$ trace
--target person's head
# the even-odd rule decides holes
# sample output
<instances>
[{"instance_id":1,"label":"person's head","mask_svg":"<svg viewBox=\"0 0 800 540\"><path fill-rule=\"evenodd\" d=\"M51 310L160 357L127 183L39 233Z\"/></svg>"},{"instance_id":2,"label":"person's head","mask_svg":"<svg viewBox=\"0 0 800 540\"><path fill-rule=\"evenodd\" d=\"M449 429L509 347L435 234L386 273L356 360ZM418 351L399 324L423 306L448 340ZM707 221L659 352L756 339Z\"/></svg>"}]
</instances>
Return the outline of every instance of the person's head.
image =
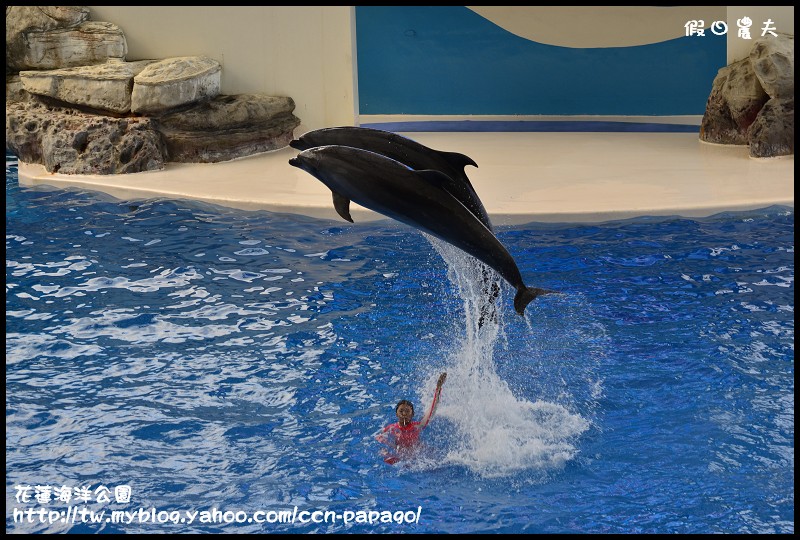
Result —
<instances>
[{"instance_id":1,"label":"person's head","mask_svg":"<svg viewBox=\"0 0 800 540\"><path fill-rule=\"evenodd\" d=\"M397 403L396 410L396 415L401 426L404 426L410 423L413 418L414 414L414 409L413 405L410 401L406 400L402 400Z\"/></svg>"}]
</instances>

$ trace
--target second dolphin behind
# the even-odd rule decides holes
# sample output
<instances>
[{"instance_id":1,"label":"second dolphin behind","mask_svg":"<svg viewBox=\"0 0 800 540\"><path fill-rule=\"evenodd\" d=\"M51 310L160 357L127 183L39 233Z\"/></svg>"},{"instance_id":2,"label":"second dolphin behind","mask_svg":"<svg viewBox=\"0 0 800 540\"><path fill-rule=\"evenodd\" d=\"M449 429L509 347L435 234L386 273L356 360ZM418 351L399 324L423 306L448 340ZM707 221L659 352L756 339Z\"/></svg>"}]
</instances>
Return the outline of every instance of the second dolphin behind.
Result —
<instances>
[{"instance_id":1,"label":"second dolphin behind","mask_svg":"<svg viewBox=\"0 0 800 540\"><path fill-rule=\"evenodd\" d=\"M539 288L526 286L514 259L486 225L448 190L443 187L453 180L438 170L416 170L384 155L350 146L329 145L309 148L288 161L291 165L303 169L331 189L335 209L340 216L352 222L349 211L350 201L424 231L468 253L496 271L515 288L514 307L518 314L523 315L526 306L538 296L554 292Z\"/></svg>"},{"instance_id":2,"label":"second dolphin behind","mask_svg":"<svg viewBox=\"0 0 800 540\"><path fill-rule=\"evenodd\" d=\"M477 167L476 162L464 154L436 150L396 133L376 129L352 126L342 126L320 129L308 132L289 143L291 147L301 151L320 146L335 145L349 146L378 153L400 162L415 170L433 169L444 173L449 179L443 182L442 187L449 192L474 214L482 222L491 230L492 226L487 213L465 172L465 167L469 165Z\"/></svg>"}]
</instances>

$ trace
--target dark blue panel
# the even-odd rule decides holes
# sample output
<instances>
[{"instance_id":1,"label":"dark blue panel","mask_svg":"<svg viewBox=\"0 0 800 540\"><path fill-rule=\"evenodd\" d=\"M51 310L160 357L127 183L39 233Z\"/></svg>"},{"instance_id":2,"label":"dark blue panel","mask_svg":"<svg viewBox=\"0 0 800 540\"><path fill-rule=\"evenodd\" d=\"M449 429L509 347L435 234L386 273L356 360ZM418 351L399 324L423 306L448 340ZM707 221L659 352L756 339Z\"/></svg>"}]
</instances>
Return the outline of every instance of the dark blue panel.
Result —
<instances>
[{"instance_id":1,"label":"dark blue panel","mask_svg":"<svg viewBox=\"0 0 800 540\"><path fill-rule=\"evenodd\" d=\"M396 132L650 132L673 133L699 133L699 125L632 122L590 121L467 121L417 121L362 123L360 127L366 127Z\"/></svg>"}]
</instances>

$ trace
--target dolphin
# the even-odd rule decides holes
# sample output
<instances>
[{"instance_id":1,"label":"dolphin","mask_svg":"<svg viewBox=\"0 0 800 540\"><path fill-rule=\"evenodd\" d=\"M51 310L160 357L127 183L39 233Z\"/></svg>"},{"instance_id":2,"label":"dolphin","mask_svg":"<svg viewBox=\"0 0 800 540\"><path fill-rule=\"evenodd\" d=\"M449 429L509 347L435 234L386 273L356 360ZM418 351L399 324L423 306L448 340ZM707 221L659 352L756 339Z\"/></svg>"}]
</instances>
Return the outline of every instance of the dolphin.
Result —
<instances>
[{"instance_id":1,"label":"dolphin","mask_svg":"<svg viewBox=\"0 0 800 540\"><path fill-rule=\"evenodd\" d=\"M339 145L354 147L378 153L400 162L416 170L434 169L442 172L450 178L442 186L462 203L491 230L492 226L487 213L465 172L466 165L478 166L473 160L464 154L435 150L395 133L376 129L350 126L315 129L288 143L291 147L301 151L320 146Z\"/></svg>"},{"instance_id":2,"label":"dolphin","mask_svg":"<svg viewBox=\"0 0 800 540\"><path fill-rule=\"evenodd\" d=\"M461 202L443 187L451 179L439 170L415 170L398 161L371 151L340 145L326 145L305 150L289 160L289 164L304 170L319 180L331 190L335 209L343 219L353 223L349 210L350 201L428 233L466 252L495 270L516 289L514 307L517 314L524 315L524 308L539 295L555 292L539 288L526 286L513 258L488 227L483 223Z\"/></svg>"}]
</instances>

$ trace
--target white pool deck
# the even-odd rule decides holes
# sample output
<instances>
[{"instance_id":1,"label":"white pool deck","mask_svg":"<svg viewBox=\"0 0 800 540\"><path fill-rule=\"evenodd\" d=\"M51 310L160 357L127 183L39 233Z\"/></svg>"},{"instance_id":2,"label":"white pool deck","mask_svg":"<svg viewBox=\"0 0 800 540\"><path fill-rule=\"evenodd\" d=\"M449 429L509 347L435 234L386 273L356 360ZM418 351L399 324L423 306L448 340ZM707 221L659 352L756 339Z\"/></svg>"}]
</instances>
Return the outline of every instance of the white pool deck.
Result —
<instances>
[{"instance_id":1,"label":"white pool deck","mask_svg":"<svg viewBox=\"0 0 800 540\"><path fill-rule=\"evenodd\" d=\"M776 204L794 207L794 156L766 159L750 159L747 148L700 143L696 133L476 132L410 132L402 134L435 149L464 153L474 159L480 168L467 167L467 173L495 225L508 225L532 222L597 222L641 216L679 215L689 217L703 217L726 211L752 210ZM20 184L97 190L124 200L156 198L195 199L223 206L249 210L263 209L342 221L333 209L330 192L323 184L305 172L287 163L298 151L288 148L217 164L169 164L165 170L114 176L49 174L42 166L19 163ZM386 218L353 204L351 210L355 222Z\"/></svg>"}]
</instances>

